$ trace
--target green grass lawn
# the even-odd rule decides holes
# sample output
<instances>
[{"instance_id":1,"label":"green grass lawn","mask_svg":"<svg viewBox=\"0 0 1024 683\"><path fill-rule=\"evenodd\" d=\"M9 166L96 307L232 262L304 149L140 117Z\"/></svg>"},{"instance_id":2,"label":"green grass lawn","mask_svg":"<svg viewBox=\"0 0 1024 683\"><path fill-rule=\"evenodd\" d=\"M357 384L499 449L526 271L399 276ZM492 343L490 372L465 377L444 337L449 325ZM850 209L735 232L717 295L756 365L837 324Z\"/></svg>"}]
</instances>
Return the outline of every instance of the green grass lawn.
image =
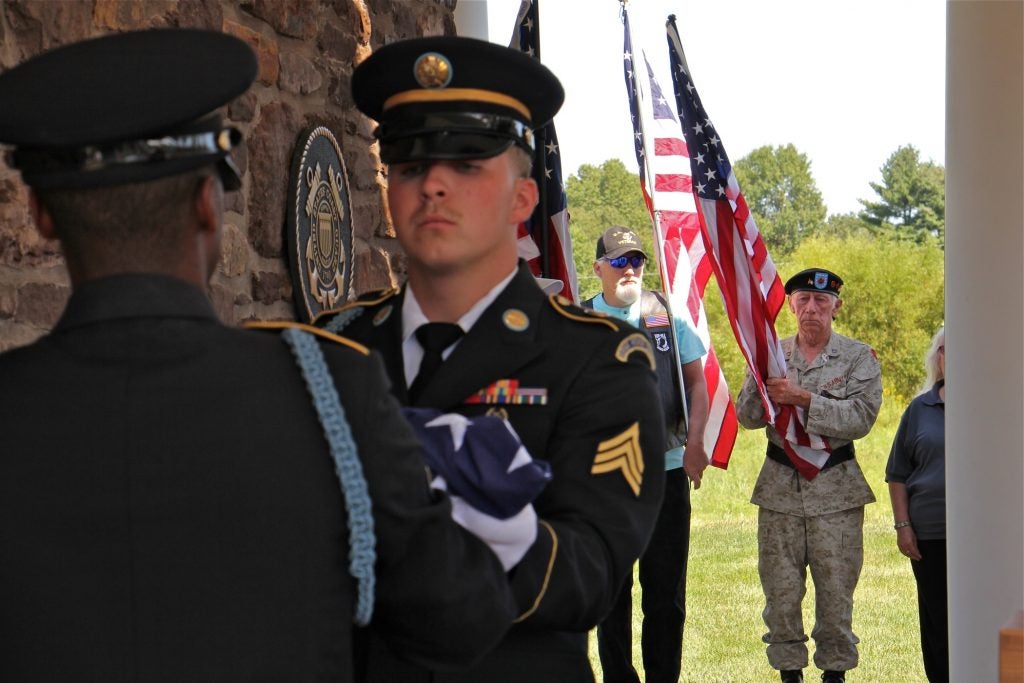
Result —
<instances>
[{"instance_id":1,"label":"green grass lawn","mask_svg":"<svg viewBox=\"0 0 1024 683\"><path fill-rule=\"evenodd\" d=\"M687 614L683 650L682 682L691 683L759 683L779 680L778 674L769 667L761 637L766 632L761 616L763 598L757 573L756 507L749 503L750 493L764 457L765 439L763 431L749 432L741 430L727 470L708 468L701 489L692 493L691 542L688 571ZM864 533L865 551L864 566L854 599L854 630L860 639L860 665L847 676L848 681L899 683L926 681L920 655L915 586L909 562L897 552L884 469L902 406L886 406L872 434L857 443L857 457L878 500L866 508ZM643 680L640 652L639 584L634 582L634 663ZM808 577L808 592L804 602L805 631L809 634L813 626L813 587ZM590 634L590 655L598 681L602 680L594 633ZM805 672L808 683L820 679L812 660ZM812 658L814 645L808 642Z\"/></svg>"}]
</instances>

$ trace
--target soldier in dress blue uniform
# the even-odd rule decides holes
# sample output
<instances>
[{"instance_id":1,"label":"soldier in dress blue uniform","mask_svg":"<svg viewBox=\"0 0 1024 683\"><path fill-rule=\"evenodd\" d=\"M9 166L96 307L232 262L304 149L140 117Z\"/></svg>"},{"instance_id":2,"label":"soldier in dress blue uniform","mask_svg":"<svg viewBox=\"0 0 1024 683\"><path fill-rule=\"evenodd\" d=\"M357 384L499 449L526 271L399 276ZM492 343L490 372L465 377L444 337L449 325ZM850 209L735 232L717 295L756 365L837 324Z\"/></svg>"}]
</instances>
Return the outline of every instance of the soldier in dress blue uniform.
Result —
<instances>
[{"instance_id":1,"label":"soldier in dress blue uniform","mask_svg":"<svg viewBox=\"0 0 1024 683\"><path fill-rule=\"evenodd\" d=\"M241 184L228 155L240 136L211 113L247 89L256 74L255 56L242 41L216 32L163 29L115 35L62 47L0 75L0 140L16 146L10 158L30 188L30 208L41 235L61 241L74 293L54 330L30 346L0 354L0 675L4 681L353 681L353 620L373 617L374 633L411 660L432 667L467 666L499 641L520 611L502 565L488 546L453 522L447 497L428 489L417 441L400 413L379 360L354 341L231 329L218 322L204 290L220 256L223 192ZM301 374L287 340L300 358L319 359L321 374ZM315 379L317 396L335 403L319 417L305 385Z\"/></svg>"},{"instance_id":2,"label":"soldier in dress blue uniform","mask_svg":"<svg viewBox=\"0 0 1024 683\"><path fill-rule=\"evenodd\" d=\"M463 673L413 666L407 654L382 642L371 626L367 675L371 681L517 681L572 683L594 680L587 653L587 632L605 616L650 536L660 506L664 476L664 428L650 343L642 333L625 323L575 306L562 297L544 295L517 253L516 224L530 217L539 193L530 173L534 127L548 123L562 103L564 93L556 77L536 60L514 50L468 38L440 37L401 41L381 48L353 72L352 93L359 109L378 123L381 159L388 165L388 201L397 236L408 260L408 283L398 292L377 293L339 313L323 314L317 322L335 329L357 311L344 333L381 352L400 402L471 415L506 414L532 455L551 464L553 479L534 504L538 516L536 541L509 576L522 611L509 635L480 664Z\"/></svg>"}]
</instances>

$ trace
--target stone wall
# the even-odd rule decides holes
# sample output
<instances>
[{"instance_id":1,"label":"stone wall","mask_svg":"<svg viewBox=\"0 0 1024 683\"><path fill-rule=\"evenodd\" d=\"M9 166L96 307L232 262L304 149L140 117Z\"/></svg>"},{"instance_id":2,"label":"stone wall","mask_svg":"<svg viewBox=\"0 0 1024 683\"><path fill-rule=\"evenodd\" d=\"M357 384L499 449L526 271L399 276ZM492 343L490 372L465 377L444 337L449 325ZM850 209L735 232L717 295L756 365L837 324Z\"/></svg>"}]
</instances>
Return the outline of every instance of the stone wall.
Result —
<instances>
[{"instance_id":1,"label":"stone wall","mask_svg":"<svg viewBox=\"0 0 1024 683\"><path fill-rule=\"evenodd\" d=\"M355 235L354 292L396 284L405 270L383 202L384 181L370 122L353 107L348 87L352 68L375 48L399 38L456 33L452 16L456 0L113 0L5 0L0 6L0 69L6 69L43 50L84 38L125 30L161 26L197 27L221 30L244 38L259 57L259 75L253 87L227 108L227 118L245 134L247 143L234 156L245 177L242 191L227 195L223 257L211 283L211 297L221 318L228 324L250 319L294 319L293 296L284 251L285 205L292 152L301 131L312 124L330 127L341 146L348 173ZM0 163L0 351L30 342L50 329L60 315L70 291L58 244L40 239L26 210L26 190L16 173Z\"/></svg>"}]
</instances>

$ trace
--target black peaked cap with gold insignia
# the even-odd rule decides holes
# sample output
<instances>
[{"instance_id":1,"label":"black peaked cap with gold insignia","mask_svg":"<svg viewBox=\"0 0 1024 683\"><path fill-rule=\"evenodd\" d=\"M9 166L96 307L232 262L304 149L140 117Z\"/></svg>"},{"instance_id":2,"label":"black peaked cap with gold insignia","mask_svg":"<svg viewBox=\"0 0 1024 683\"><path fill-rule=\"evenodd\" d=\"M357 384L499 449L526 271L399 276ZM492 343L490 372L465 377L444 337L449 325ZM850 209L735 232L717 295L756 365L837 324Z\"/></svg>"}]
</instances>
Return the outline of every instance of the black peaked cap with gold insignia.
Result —
<instances>
[{"instance_id":1,"label":"black peaked cap with gold insignia","mask_svg":"<svg viewBox=\"0 0 1024 683\"><path fill-rule=\"evenodd\" d=\"M491 158L516 144L532 154L534 143L533 130L549 123L564 101L564 91L556 76L539 61L522 52L485 41L463 37L428 37L399 41L380 48L356 68L351 79L354 102L362 112L379 123L376 133L381 143L381 158L386 164L413 161Z\"/></svg>"},{"instance_id":2,"label":"black peaked cap with gold insignia","mask_svg":"<svg viewBox=\"0 0 1024 683\"><path fill-rule=\"evenodd\" d=\"M216 165L227 189L237 189L241 181L228 153L242 138L237 130L223 126L215 110L246 91L256 76L257 64L254 53L243 41L223 33L193 29L151 29L104 36L60 47L42 54L0 74L0 142L16 147L8 156L9 163L20 170L25 183L38 189L80 189L146 181L181 173L207 165Z\"/></svg>"},{"instance_id":3,"label":"black peaked cap with gold insignia","mask_svg":"<svg viewBox=\"0 0 1024 683\"><path fill-rule=\"evenodd\" d=\"M818 268L811 268L798 272L785 282L785 293L788 295L798 291L826 292L838 296L844 283L841 277L830 271Z\"/></svg>"}]
</instances>

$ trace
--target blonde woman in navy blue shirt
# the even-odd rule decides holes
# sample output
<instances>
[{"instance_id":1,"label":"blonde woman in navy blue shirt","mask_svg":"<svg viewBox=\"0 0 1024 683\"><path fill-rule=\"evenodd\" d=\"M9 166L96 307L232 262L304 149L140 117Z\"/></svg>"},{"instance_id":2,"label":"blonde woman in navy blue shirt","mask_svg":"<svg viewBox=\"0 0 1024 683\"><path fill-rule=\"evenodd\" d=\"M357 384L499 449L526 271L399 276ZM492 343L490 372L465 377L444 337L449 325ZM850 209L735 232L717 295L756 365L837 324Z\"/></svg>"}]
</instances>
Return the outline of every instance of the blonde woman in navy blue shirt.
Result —
<instances>
[{"instance_id":1,"label":"blonde woman in navy blue shirt","mask_svg":"<svg viewBox=\"0 0 1024 683\"><path fill-rule=\"evenodd\" d=\"M909 405L903 416L892 447L886 471L893 510L898 549L910 560L917 585L922 649L925 671L930 682L948 682L948 656L946 568L945 486L944 375L945 355L944 328L939 328L925 357L927 376L922 391Z\"/></svg>"}]
</instances>

